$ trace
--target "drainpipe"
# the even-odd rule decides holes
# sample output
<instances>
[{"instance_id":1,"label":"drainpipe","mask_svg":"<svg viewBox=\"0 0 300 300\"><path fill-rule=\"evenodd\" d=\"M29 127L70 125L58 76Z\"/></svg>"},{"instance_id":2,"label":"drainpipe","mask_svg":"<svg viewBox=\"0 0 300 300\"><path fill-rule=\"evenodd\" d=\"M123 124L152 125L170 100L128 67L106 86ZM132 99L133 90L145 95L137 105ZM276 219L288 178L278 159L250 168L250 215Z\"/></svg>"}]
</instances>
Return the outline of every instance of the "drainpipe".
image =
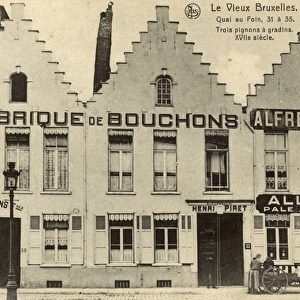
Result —
<instances>
[{"instance_id":1,"label":"drainpipe","mask_svg":"<svg viewBox=\"0 0 300 300\"><path fill-rule=\"evenodd\" d=\"M87 230L88 216L88 212L87 193L87 169L86 171L87 160L86 162L87 156L86 135L87 127L86 116L86 112L84 112L84 128L83 145L84 149L83 160L83 190L84 188L83 195L83 201L85 220L84 225L85 223L83 242L83 249L84 253L83 260L83 264L86 268L87 264Z\"/></svg>"}]
</instances>

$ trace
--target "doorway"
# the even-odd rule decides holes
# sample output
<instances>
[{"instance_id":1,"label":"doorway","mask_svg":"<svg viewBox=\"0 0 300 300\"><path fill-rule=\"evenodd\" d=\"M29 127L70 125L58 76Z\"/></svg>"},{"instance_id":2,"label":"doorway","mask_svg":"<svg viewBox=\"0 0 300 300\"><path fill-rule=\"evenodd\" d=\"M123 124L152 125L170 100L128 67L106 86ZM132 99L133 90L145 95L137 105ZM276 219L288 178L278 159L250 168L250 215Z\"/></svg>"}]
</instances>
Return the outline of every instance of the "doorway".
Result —
<instances>
[{"instance_id":1,"label":"doorway","mask_svg":"<svg viewBox=\"0 0 300 300\"><path fill-rule=\"evenodd\" d=\"M0 289L6 286L8 280L9 264L9 250L10 222L9 218L0 218L0 228L1 232L0 237ZM20 280L20 238L21 220L14 217L13 240L14 246L12 250L12 262L16 276L16 281L19 286Z\"/></svg>"},{"instance_id":2,"label":"doorway","mask_svg":"<svg viewBox=\"0 0 300 300\"><path fill-rule=\"evenodd\" d=\"M213 273L212 275L215 279L217 285L231 286L234 285L243 285L244 272L243 268L244 264L243 257L243 214L237 213L226 213L222 214L206 213L198 213L197 218L197 230L198 252L198 284L202 286L207 284L206 281L207 261L210 260L210 268Z\"/></svg>"}]
</instances>

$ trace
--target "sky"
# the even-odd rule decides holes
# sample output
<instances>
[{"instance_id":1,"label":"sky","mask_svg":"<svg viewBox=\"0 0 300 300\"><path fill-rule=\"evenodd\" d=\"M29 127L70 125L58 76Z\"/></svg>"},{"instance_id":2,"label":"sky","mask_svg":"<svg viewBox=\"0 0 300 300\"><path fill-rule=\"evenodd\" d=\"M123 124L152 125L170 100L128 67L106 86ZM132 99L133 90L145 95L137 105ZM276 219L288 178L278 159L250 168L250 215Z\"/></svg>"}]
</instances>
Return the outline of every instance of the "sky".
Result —
<instances>
[{"instance_id":1,"label":"sky","mask_svg":"<svg viewBox=\"0 0 300 300\"><path fill-rule=\"evenodd\" d=\"M187 33L187 41L195 43L194 52L203 52L203 62L210 63L210 72L218 73L218 82L226 84L226 91L235 95L235 101L244 104L248 93L255 93L254 85L264 83L263 74L272 73L272 64L281 62L280 54L290 52L289 43L298 41L297 33L300 29L300 2L293 0L280 1L276 0L234 0L230 1L219 0L113 0L113 19L111 61L111 70L116 72L117 68L116 62L124 62L124 52L132 52L132 42L140 40L139 32L147 30L147 21L156 21L155 5L169 5L170 21L179 21L179 31ZM39 39L46 41L45 50L53 51L53 60L59 61L59 70L65 72L65 80L72 82L71 89L77 92L80 100L85 101L92 97L96 41L99 22L101 12L106 10L109 0L24 0L25 8L25 19L32 19L32 29L39 30ZM198 18L190 19L185 14L185 7L192 3L197 4L201 12ZM0 0L0 5L4 5L9 16L11 16L10 3L18 3L22 1L6 0ZM266 38L274 38L271 40L253 40L259 34ZM254 29L261 32L253 33ZM262 33L263 28L267 31ZM248 33L244 30L253 31Z\"/></svg>"}]
</instances>

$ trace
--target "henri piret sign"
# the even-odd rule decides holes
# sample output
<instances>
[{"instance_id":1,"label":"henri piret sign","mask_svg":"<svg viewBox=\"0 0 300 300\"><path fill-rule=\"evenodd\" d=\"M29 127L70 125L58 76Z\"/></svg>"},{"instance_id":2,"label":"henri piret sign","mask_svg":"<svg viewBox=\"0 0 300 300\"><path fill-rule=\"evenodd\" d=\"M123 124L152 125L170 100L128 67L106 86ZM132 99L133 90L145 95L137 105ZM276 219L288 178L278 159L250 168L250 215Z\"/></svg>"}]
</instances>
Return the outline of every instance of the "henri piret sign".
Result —
<instances>
[{"instance_id":1,"label":"henri piret sign","mask_svg":"<svg viewBox=\"0 0 300 300\"><path fill-rule=\"evenodd\" d=\"M278 214L283 213L281 214L292 213L299 213L300 211L300 195L295 195L287 194L289 195L279 194L274 195L270 194L262 194L257 197L256 202L256 207L259 212L268 214L269 213L274 214Z\"/></svg>"}]
</instances>

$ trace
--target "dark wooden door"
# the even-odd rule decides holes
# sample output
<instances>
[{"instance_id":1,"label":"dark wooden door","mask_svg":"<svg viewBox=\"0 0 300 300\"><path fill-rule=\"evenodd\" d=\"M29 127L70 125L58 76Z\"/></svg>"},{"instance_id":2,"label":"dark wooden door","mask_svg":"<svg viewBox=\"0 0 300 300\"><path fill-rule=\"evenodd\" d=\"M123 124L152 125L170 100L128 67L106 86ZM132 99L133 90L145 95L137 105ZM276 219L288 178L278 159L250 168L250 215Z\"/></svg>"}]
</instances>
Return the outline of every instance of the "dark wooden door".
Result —
<instances>
[{"instance_id":1,"label":"dark wooden door","mask_svg":"<svg viewBox=\"0 0 300 300\"><path fill-rule=\"evenodd\" d=\"M9 218L0 218L0 287L5 287L7 283L8 279L9 265ZM15 218L14 221L13 244L12 261L14 268L16 276L16 280L19 285L20 279L20 230L21 224L20 219Z\"/></svg>"},{"instance_id":2,"label":"dark wooden door","mask_svg":"<svg viewBox=\"0 0 300 300\"><path fill-rule=\"evenodd\" d=\"M198 259L198 282L200 286L206 286L207 261L209 257L213 260L209 264L218 285L243 285L244 272L243 269L243 221L242 214L223 214L221 215L209 213L206 214L198 213L197 220Z\"/></svg>"}]
</instances>

